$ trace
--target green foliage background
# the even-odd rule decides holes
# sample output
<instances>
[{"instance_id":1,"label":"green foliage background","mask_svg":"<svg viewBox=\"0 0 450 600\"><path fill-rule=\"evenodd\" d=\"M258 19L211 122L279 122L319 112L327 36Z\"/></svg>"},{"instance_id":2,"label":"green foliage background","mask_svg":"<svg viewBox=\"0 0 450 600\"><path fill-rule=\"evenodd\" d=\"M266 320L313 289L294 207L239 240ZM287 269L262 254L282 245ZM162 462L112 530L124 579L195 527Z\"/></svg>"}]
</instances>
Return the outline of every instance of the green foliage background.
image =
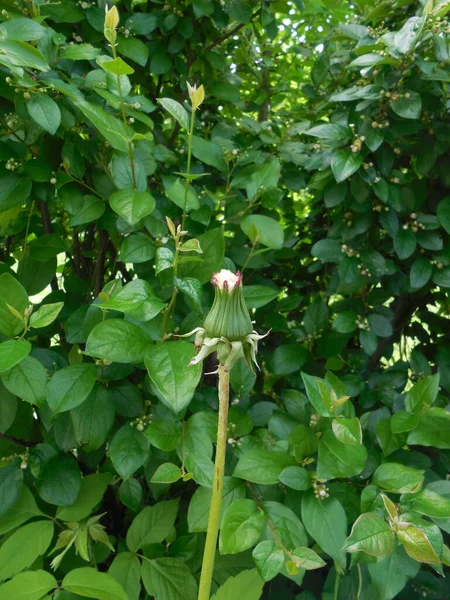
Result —
<instances>
[{"instance_id":1,"label":"green foliage background","mask_svg":"<svg viewBox=\"0 0 450 600\"><path fill-rule=\"evenodd\" d=\"M261 343L257 377L240 362L231 372L232 395L222 524L214 577L215 600L336 599L448 598L450 511L450 363L449 340L450 237L449 6L440 0L370 2L213 0L125 2L117 5L120 14L115 63L104 35L105 4L87 1L25 2L1 2L0 64L0 598L11 600L77 600L84 597L105 600L195 600L208 514L217 421L217 379L188 364L195 352L193 343L171 336L200 326L212 303L211 273L224 268L243 271L247 302L259 333L272 331ZM186 82L205 85L206 98L194 115L194 134ZM167 217L186 234L169 231ZM210 356L204 371L214 370L216 361Z\"/></svg>"}]
</instances>

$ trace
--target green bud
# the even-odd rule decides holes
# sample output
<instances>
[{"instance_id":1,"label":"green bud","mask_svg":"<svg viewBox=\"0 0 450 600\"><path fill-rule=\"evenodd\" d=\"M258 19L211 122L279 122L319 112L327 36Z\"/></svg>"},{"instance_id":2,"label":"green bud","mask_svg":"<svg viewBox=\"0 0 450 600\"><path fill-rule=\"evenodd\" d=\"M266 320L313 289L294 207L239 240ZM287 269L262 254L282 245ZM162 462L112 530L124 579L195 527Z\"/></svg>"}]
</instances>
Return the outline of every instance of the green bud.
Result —
<instances>
[{"instance_id":1,"label":"green bud","mask_svg":"<svg viewBox=\"0 0 450 600\"><path fill-rule=\"evenodd\" d=\"M243 293L242 276L239 271L236 275L230 271L222 269L219 273L213 275L212 282L215 288L215 296L213 305L204 322L204 328L207 336L211 338L218 338L225 337L229 342L240 341L244 341L247 335L252 334L253 328L248 309L246 305Z\"/></svg>"}]
</instances>

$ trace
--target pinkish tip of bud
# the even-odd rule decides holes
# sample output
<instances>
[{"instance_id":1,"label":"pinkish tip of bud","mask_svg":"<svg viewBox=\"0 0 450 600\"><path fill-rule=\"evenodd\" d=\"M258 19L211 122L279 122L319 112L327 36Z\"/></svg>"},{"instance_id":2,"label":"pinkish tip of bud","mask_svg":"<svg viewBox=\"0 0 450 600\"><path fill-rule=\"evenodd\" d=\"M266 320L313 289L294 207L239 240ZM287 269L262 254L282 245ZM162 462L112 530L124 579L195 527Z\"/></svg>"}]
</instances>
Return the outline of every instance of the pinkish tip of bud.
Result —
<instances>
[{"instance_id":1,"label":"pinkish tip of bud","mask_svg":"<svg viewBox=\"0 0 450 600\"><path fill-rule=\"evenodd\" d=\"M223 269L217 273L213 273L211 279L211 283L217 288L228 291L232 291L234 288L242 286L242 274L238 271L236 274L229 270Z\"/></svg>"}]
</instances>

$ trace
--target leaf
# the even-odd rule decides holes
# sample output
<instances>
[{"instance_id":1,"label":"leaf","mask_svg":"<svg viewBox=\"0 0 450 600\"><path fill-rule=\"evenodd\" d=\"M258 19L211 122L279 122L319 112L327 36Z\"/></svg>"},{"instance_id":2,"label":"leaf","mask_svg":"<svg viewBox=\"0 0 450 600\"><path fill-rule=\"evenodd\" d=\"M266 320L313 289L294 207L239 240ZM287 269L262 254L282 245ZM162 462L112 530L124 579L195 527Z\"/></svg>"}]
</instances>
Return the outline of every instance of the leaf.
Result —
<instances>
[{"instance_id":1,"label":"leaf","mask_svg":"<svg viewBox=\"0 0 450 600\"><path fill-rule=\"evenodd\" d=\"M110 197L110 202L111 208L131 225L138 223L142 219L152 213L155 207L155 200L151 194L147 192L136 192L132 189L126 188L114 192Z\"/></svg>"},{"instance_id":2,"label":"leaf","mask_svg":"<svg viewBox=\"0 0 450 600\"><path fill-rule=\"evenodd\" d=\"M106 205L104 201L94 196L87 195L84 196L81 204L77 208L70 218L69 223L70 227L80 226L95 221L101 217L105 211Z\"/></svg>"},{"instance_id":3,"label":"leaf","mask_svg":"<svg viewBox=\"0 0 450 600\"><path fill-rule=\"evenodd\" d=\"M31 327L38 328L46 327L52 323L57 317L61 311L64 305L64 302L57 302L59 303L47 304L43 304L36 312L31 315L30 322Z\"/></svg>"},{"instance_id":4,"label":"leaf","mask_svg":"<svg viewBox=\"0 0 450 600\"><path fill-rule=\"evenodd\" d=\"M153 475L151 479L151 483L159 483L170 484L175 482L179 480L182 476L180 467L179 467L174 464L170 463L162 463L157 469Z\"/></svg>"},{"instance_id":5,"label":"leaf","mask_svg":"<svg viewBox=\"0 0 450 600\"><path fill-rule=\"evenodd\" d=\"M347 518L344 510L339 502L336 498L329 498L324 500L320 500L315 497L313 493L308 493L303 497L301 511L303 523L307 532L322 549L325 552L330 556L344 569L346 565L346 558L345 554L342 550L347 534Z\"/></svg>"},{"instance_id":6,"label":"leaf","mask_svg":"<svg viewBox=\"0 0 450 600\"><path fill-rule=\"evenodd\" d=\"M108 319L96 325L89 335L86 345L85 354L114 362L127 363L139 363L143 362L145 354L151 343L144 331L139 327L128 321L120 319Z\"/></svg>"},{"instance_id":7,"label":"leaf","mask_svg":"<svg viewBox=\"0 0 450 600\"><path fill-rule=\"evenodd\" d=\"M301 373L302 379L306 389L306 393L310 402L314 407L317 413L324 416L331 417L335 415L330 410L333 400L332 393L333 391L331 385L325 380L309 375L305 373Z\"/></svg>"},{"instance_id":8,"label":"leaf","mask_svg":"<svg viewBox=\"0 0 450 600\"><path fill-rule=\"evenodd\" d=\"M241 229L249 238L254 243L259 243L273 249L278 249L282 248L284 241L284 232L279 222L267 216L254 214L243 218L240 222Z\"/></svg>"},{"instance_id":9,"label":"leaf","mask_svg":"<svg viewBox=\"0 0 450 600\"><path fill-rule=\"evenodd\" d=\"M55 373L49 382L47 388L47 401L50 408L54 414L66 411L74 408L84 402L94 387L97 377L97 369L94 364L82 363L83 364L71 365L59 370Z\"/></svg>"},{"instance_id":10,"label":"leaf","mask_svg":"<svg viewBox=\"0 0 450 600\"><path fill-rule=\"evenodd\" d=\"M252 500L243 499L239 499L229 506L224 515L220 529L219 544L220 554L235 554L246 550L254 545L259 540L264 522L264 518L263 514Z\"/></svg>"},{"instance_id":11,"label":"leaf","mask_svg":"<svg viewBox=\"0 0 450 600\"><path fill-rule=\"evenodd\" d=\"M450 439L448 433L450 425L450 413L446 410L436 407L431 407L419 416L419 422L416 428L409 433L407 440L408 445L418 445L429 446L441 449L450 449Z\"/></svg>"},{"instance_id":12,"label":"leaf","mask_svg":"<svg viewBox=\"0 0 450 600\"><path fill-rule=\"evenodd\" d=\"M154 258L156 251L155 246L146 234L142 233L135 233L123 239L120 250L120 260L126 263L144 263Z\"/></svg>"},{"instance_id":13,"label":"leaf","mask_svg":"<svg viewBox=\"0 0 450 600\"><path fill-rule=\"evenodd\" d=\"M20 460L13 460L0 468L0 516L4 515L14 506L22 491L23 487L23 474L22 469L20 469Z\"/></svg>"},{"instance_id":14,"label":"leaf","mask_svg":"<svg viewBox=\"0 0 450 600\"><path fill-rule=\"evenodd\" d=\"M276 348L271 360L271 364L272 370L275 375L287 375L293 373L298 372L305 363L308 357L308 351L297 344L284 344Z\"/></svg>"},{"instance_id":15,"label":"leaf","mask_svg":"<svg viewBox=\"0 0 450 600\"><path fill-rule=\"evenodd\" d=\"M61 112L56 102L44 93L33 93L27 103L27 110L32 119L41 127L50 134L54 135L59 127L61 122Z\"/></svg>"},{"instance_id":16,"label":"leaf","mask_svg":"<svg viewBox=\"0 0 450 600\"><path fill-rule=\"evenodd\" d=\"M30 353L32 346L27 340L8 340L7 341L0 343L0 373L5 372L19 363Z\"/></svg>"},{"instance_id":17,"label":"leaf","mask_svg":"<svg viewBox=\"0 0 450 600\"><path fill-rule=\"evenodd\" d=\"M424 478L423 471L400 464L396 463L384 463L377 468L372 478L372 483L389 492L401 494L418 492L422 486Z\"/></svg>"},{"instance_id":18,"label":"leaf","mask_svg":"<svg viewBox=\"0 0 450 600\"><path fill-rule=\"evenodd\" d=\"M416 427L419 422L419 418L416 414L412 414L405 412L397 412L392 415L391 422L391 429L393 434L397 434L410 431Z\"/></svg>"},{"instance_id":19,"label":"leaf","mask_svg":"<svg viewBox=\"0 0 450 600\"><path fill-rule=\"evenodd\" d=\"M450 196L442 200L438 203L436 213L440 223L446 232L450 234Z\"/></svg>"},{"instance_id":20,"label":"leaf","mask_svg":"<svg viewBox=\"0 0 450 600\"><path fill-rule=\"evenodd\" d=\"M40 570L21 573L9 581L0 586L0 597L10 600L39 600L51 590L57 587L57 583L54 577L48 572Z\"/></svg>"},{"instance_id":21,"label":"leaf","mask_svg":"<svg viewBox=\"0 0 450 600\"><path fill-rule=\"evenodd\" d=\"M90 44L84 43L79 44L75 44L67 46L62 49L62 54L61 58L75 60L93 60L101 53L100 49L96 48Z\"/></svg>"},{"instance_id":22,"label":"leaf","mask_svg":"<svg viewBox=\"0 0 450 600\"><path fill-rule=\"evenodd\" d=\"M2 382L8 391L29 403L41 406L45 403L47 382L47 372L44 366L37 360L30 356L28 356L19 363L1 375Z\"/></svg>"},{"instance_id":23,"label":"leaf","mask_svg":"<svg viewBox=\"0 0 450 600\"><path fill-rule=\"evenodd\" d=\"M0 40L0 50L8 59L13 64L22 67L37 69L37 70L45 72L50 70L46 60L42 53L31 45L23 41L11 40Z\"/></svg>"},{"instance_id":24,"label":"leaf","mask_svg":"<svg viewBox=\"0 0 450 600\"><path fill-rule=\"evenodd\" d=\"M178 275L183 278L188 277L193 277L197 279L203 284L209 282L212 274L220 270L224 256L224 242L223 229L212 229L201 235L197 236L199 242L203 251L201 261L182 264L179 270Z\"/></svg>"},{"instance_id":25,"label":"leaf","mask_svg":"<svg viewBox=\"0 0 450 600\"><path fill-rule=\"evenodd\" d=\"M164 419L152 421L146 430L145 435L152 445L161 450L168 452L172 451L176 449L181 439L181 429L180 424L175 422Z\"/></svg>"},{"instance_id":26,"label":"leaf","mask_svg":"<svg viewBox=\"0 0 450 600\"><path fill-rule=\"evenodd\" d=\"M163 247L159 247L156 252L155 271L156 276L163 271L169 269L173 268L174 262L174 254L169 248Z\"/></svg>"},{"instance_id":27,"label":"leaf","mask_svg":"<svg viewBox=\"0 0 450 600\"><path fill-rule=\"evenodd\" d=\"M38 508L31 492L26 486L20 486L19 493L13 504L0 518L0 534L2 535L14 529L33 517L42 516L41 512ZM2 493L0 487L0 494ZM11 496L15 497L12 493Z\"/></svg>"},{"instance_id":28,"label":"leaf","mask_svg":"<svg viewBox=\"0 0 450 600\"><path fill-rule=\"evenodd\" d=\"M115 149L125 153L129 152L127 140L128 136L123 123L119 120L100 107L93 104L83 99L77 98L74 103L76 107L80 109L85 116L92 124L111 145Z\"/></svg>"},{"instance_id":29,"label":"leaf","mask_svg":"<svg viewBox=\"0 0 450 600\"><path fill-rule=\"evenodd\" d=\"M269 501L265 501L262 506L266 519L264 528L263 537L267 539L276 539L273 530L268 526L269 521L276 530L276 534L280 539L283 545L289 550L293 550L297 547L307 545L308 539L302 523L297 515L288 507L279 502Z\"/></svg>"},{"instance_id":30,"label":"leaf","mask_svg":"<svg viewBox=\"0 0 450 600\"><path fill-rule=\"evenodd\" d=\"M119 496L122 503L129 508L135 512L137 512L141 505L143 494L143 490L141 485L137 479L131 478L127 480L122 482L119 489Z\"/></svg>"},{"instance_id":31,"label":"leaf","mask_svg":"<svg viewBox=\"0 0 450 600\"><path fill-rule=\"evenodd\" d=\"M123 425L115 434L110 445L109 451L112 462L118 474L125 480L132 476L144 463L149 455L149 443L144 434L135 427L132 427L130 422Z\"/></svg>"},{"instance_id":32,"label":"leaf","mask_svg":"<svg viewBox=\"0 0 450 600\"><path fill-rule=\"evenodd\" d=\"M7 38L8 39L26 41L33 41L38 40L45 36L46 32L46 28L41 25L37 22L31 19L18 17L5 22L0 25L0 29L3 39Z\"/></svg>"},{"instance_id":33,"label":"leaf","mask_svg":"<svg viewBox=\"0 0 450 600\"><path fill-rule=\"evenodd\" d=\"M411 91L407 91L401 98L391 101L391 108L397 115L402 117L406 119L419 119L421 114L422 104L420 95L416 92Z\"/></svg>"},{"instance_id":34,"label":"leaf","mask_svg":"<svg viewBox=\"0 0 450 600\"><path fill-rule=\"evenodd\" d=\"M184 341L158 343L149 349L145 356L145 364L158 397L175 412L183 410L190 402L201 376L201 364L189 366L189 363L196 353L194 347L191 343Z\"/></svg>"},{"instance_id":35,"label":"leaf","mask_svg":"<svg viewBox=\"0 0 450 600\"><path fill-rule=\"evenodd\" d=\"M324 262L330 262L337 263L341 260L342 254L341 247L341 243L337 240L328 239L320 240L314 244L311 250L311 255L315 257Z\"/></svg>"},{"instance_id":36,"label":"leaf","mask_svg":"<svg viewBox=\"0 0 450 600\"><path fill-rule=\"evenodd\" d=\"M424 411L432 405L438 395L439 389L439 383L440 377L438 372L437 374L428 376L418 381L407 393L405 401L405 406L408 413L419 413Z\"/></svg>"},{"instance_id":37,"label":"leaf","mask_svg":"<svg viewBox=\"0 0 450 600\"><path fill-rule=\"evenodd\" d=\"M212 490L205 487L199 487L193 495L190 501L187 517L188 521L188 527L190 532L203 532L207 531L209 514L212 494ZM246 493L244 483L238 479L231 477L225 476L223 485L221 509L221 520L228 506L229 506L238 499L245 498Z\"/></svg>"},{"instance_id":38,"label":"leaf","mask_svg":"<svg viewBox=\"0 0 450 600\"><path fill-rule=\"evenodd\" d=\"M194 135L192 138L192 150L193 154L197 159L206 164L214 167L220 171L226 172L227 168L220 146L213 142Z\"/></svg>"},{"instance_id":39,"label":"leaf","mask_svg":"<svg viewBox=\"0 0 450 600\"><path fill-rule=\"evenodd\" d=\"M410 500L406 499L408 503L408 508L420 514L439 519L446 519L450 518L450 499L447 498L429 489L425 488L415 495Z\"/></svg>"},{"instance_id":40,"label":"leaf","mask_svg":"<svg viewBox=\"0 0 450 600\"><path fill-rule=\"evenodd\" d=\"M350 536L346 539L342 550L349 552L363 552L371 556L381 557L391 553L394 547L394 543L395 537L385 521L376 514L370 512L360 515L353 525Z\"/></svg>"},{"instance_id":41,"label":"leaf","mask_svg":"<svg viewBox=\"0 0 450 600\"><path fill-rule=\"evenodd\" d=\"M341 151L334 152L331 161L331 168L336 181L338 183L346 180L359 169L363 162L362 155L354 153L348 150L339 150Z\"/></svg>"},{"instance_id":42,"label":"leaf","mask_svg":"<svg viewBox=\"0 0 450 600\"><path fill-rule=\"evenodd\" d=\"M182 279L174 277L174 283L175 287L185 295L188 302L199 314L203 314L203 288L201 282L197 279L189 277Z\"/></svg>"},{"instance_id":43,"label":"leaf","mask_svg":"<svg viewBox=\"0 0 450 600\"><path fill-rule=\"evenodd\" d=\"M291 456L286 453L263 449L254 448L244 453L239 460L234 471L233 476L258 484L269 485L277 483L281 472L287 467L291 465L295 465L296 461Z\"/></svg>"},{"instance_id":44,"label":"leaf","mask_svg":"<svg viewBox=\"0 0 450 600\"><path fill-rule=\"evenodd\" d=\"M19 319L17 315L8 308L8 304L14 308L17 313L23 315L29 304L27 292L24 288L13 276L8 273L4 273L0 275L0 332L9 337L13 337L20 333L24 328L24 324L23 319Z\"/></svg>"},{"instance_id":45,"label":"leaf","mask_svg":"<svg viewBox=\"0 0 450 600\"><path fill-rule=\"evenodd\" d=\"M406 585L410 579L414 578L420 568L419 564L408 557L400 545L393 553L383 558L379 561L367 565L372 581L380 599L385 600L391 600L396 597L399 593Z\"/></svg>"},{"instance_id":46,"label":"leaf","mask_svg":"<svg viewBox=\"0 0 450 600\"><path fill-rule=\"evenodd\" d=\"M74 569L67 574L64 578L61 585L62 589L69 591L84 597L94 597L98 600L128 600L126 593L120 584L109 574L99 572L95 569L90 567L84 567L82 568Z\"/></svg>"},{"instance_id":47,"label":"leaf","mask_svg":"<svg viewBox=\"0 0 450 600\"><path fill-rule=\"evenodd\" d=\"M411 51L414 47L419 38L424 26L426 19L426 15L421 17L413 17L409 18L401 29L401 30L396 33L394 39L395 47L400 53L405 54Z\"/></svg>"},{"instance_id":48,"label":"leaf","mask_svg":"<svg viewBox=\"0 0 450 600\"><path fill-rule=\"evenodd\" d=\"M142 577L145 588L149 595L154 596L155 600L196 600L197 596L197 582L186 565L180 559L165 557L152 560L144 559L142 566Z\"/></svg>"},{"instance_id":49,"label":"leaf","mask_svg":"<svg viewBox=\"0 0 450 600\"><path fill-rule=\"evenodd\" d=\"M64 521L78 522L90 515L92 511L100 502L112 478L111 473L94 473L86 476L82 479L80 491L74 503L70 505L58 508L57 514L57 518Z\"/></svg>"},{"instance_id":50,"label":"leaf","mask_svg":"<svg viewBox=\"0 0 450 600\"><path fill-rule=\"evenodd\" d=\"M24 203L30 195L31 189L31 181L27 178L14 175L5 175L0 180L0 212L7 211ZM3 316L2 313L4 296L8 295L10 304L12 304L17 308L15 302L25 302L27 307L29 299L23 300L25 290L19 288L21 287L16 278L8 273L3 273L0 277L1 286L0 289L0 320ZM15 300L11 287L16 286L17 297Z\"/></svg>"},{"instance_id":51,"label":"leaf","mask_svg":"<svg viewBox=\"0 0 450 600\"><path fill-rule=\"evenodd\" d=\"M187 132L189 131L190 127L190 119L188 114L186 110L183 106L176 101L172 99L168 98L161 98L157 100L164 108L166 110L174 117L181 127Z\"/></svg>"},{"instance_id":52,"label":"leaf","mask_svg":"<svg viewBox=\"0 0 450 600\"><path fill-rule=\"evenodd\" d=\"M342 125L333 123L329 123L316 126L304 132L305 134L325 140L334 141L347 140L353 136L351 129L347 126Z\"/></svg>"},{"instance_id":53,"label":"leaf","mask_svg":"<svg viewBox=\"0 0 450 600\"><path fill-rule=\"evenodd\" d=\"M200 254L203 254L200 244L198 240L194 238L192 238L182 243L184 244L179 247L179 251L184 252L196 252Z\"/></svg>"},{"instance_id":54,"label":"leaf","mask_svg":"<svg viewBox=\"0 0 450 600\"><path fill-rule=\"evenodd\" d=\"M108 309L121 311L133 319L146 322L152 319L161 312L165 305L154 293L152 288L149 283L141 279L135 279L124 286L116 290L106 298L102 297L101 303L93 305L100 308L108 310Z\"/></svg>"},{"instance_id":55,"label":"leaf","mask_svg":"<svg viewBox=\"0 0 450 600\"><path fill-rule=\"evenodd\" d=\"M258 574L256 569L242 571L237 575L233 577L229 577L226 581L217 591L212 597L211 600L232 600L238 598L241 600L260 600L262 595L264 582Z\"/></svg>"},{"instance_id":56,"label":"leaf","mask_svg":"<svg viewBox=\"0 0 450 600\"><path fill-rule=\"evenodd\" d=\"M169 534L175 522L177 516L179 501L177 500L161 501L153 506L148 506L141 511L134 519L128 530L126 538L127 545L130 551L135 552L139 549L151 544L161 543Z\"/></svg>"},{"instance_id":57,"label":"leaf","mask_svg":"<svg viewBox=\"0 0 450 600\"><path fill-rule=\"evenodd\" d=\"M414 262L411 268L410 273L410 279L411 287L415 289L419 289L426 285L430 279L432 274L433 270L432 264L426 259L422 257L418 257Z\"/></svg>"},{"instance_id":58,"label":"leaf","mask_svg":"<svg viewBox=\"0 0 450 600\"><path fill-rule=\"evenodd\" d=\"M414 252L416 248L417 244L416 238L414 234L410 228L406 229L401 228L398 232L394 239L394 248L396 252L399 259L404 260L408 259Z\"/></svg>"},{"instance_id":59,"label":"leaf","mask_svg":"<svg viewBox=\"0 0 450 600\"><path fill-rule=\"evenodd\" d=\"M71 410L70 416L72 424L73 432L77 445L82 446L86 452L97 450L103 446L114 423L115 415L114 407L106 389L96 384L86 400L79 406Z\"/></svg>"},{"instance_id":60,"label":"leaf","mask_svg":"<svg viewBox=\"0 0 450 600\"><path fill-rule=\"evenodd\" d=\"M166 194L169 199L182 209L186 206L186 211L197 210L200 208L200 203L197 195L193 187L188 184L188 185L179 178L167 177L163 176L163 182Z\"/></svg>"},{"instance_id":61,"label":"leaf","mask_svg":"<svg viewBox=\"0 0 450 600\"><path fill-rule=\"evenodd\" d=\"M52 522L48 520L40 520L17 529L3 544L0 549L0 582L10 578L25 569L31 566L38 557L43 555L49 547L53 537L54 526Z\"/></svg>"},{"instance_id":62,"label":"leaf","mask_svg":"<svg viewBox=\"0 0 450 600\"><path fill-rule=\"evenodd\" d=\"M330 479L338 477L350 477L358 475L364 469L367 458L367 451L363 445L350 445L340 442L331 431L326 431L319 442L317 473L318 478L323 479Z\"/></svg>"},{"instance_id":63,"label":"leaf","mask_svg":"<svg viewBox=\"0 0 450 600\"><path fill-rule=\"evenodd\" d=\"M353 446L358 446L362 444L362 431L359 419L355 417L350 419L343 417L333 420L332 427L333 433L340 442Z\"/></svg>"},{"instance_id":64,"label":"leaf","mask_svg":"<svg viewBox=\"0 0 450 600\"><path fill-rule=\"evenodd\" d=\"M76 500L81 488L81 473L77 463L71 455L60 455L50 459L44 466L40 475L38 483L38 492L42 499L50 504L58 506L71 506Z\"/></svg>"},{"instance_id":65,"label":"leaf","mask_svg":"<svg viewBox=\"0 0 450 600\"><path fill-rule=\"evenodd\" d=\"M280 289L261 285L251 285L244 287L244 296L248 308L260 308L264 306L276 298L280 293Z\"/></svg>"},{"instance_id":66,"label":"leaf","mask_svg":"<svg viewBox=\"0 0 450 600\"><path fill-rule=\"evenodd\" d=\"M128 600L138 600L141 589L140 578L141 580L141 566L139 560L134 554L127 552L120 552L114 559L109 568L108 573L122 586L126 593Z\"/></svg>"},{"instance_id":67,"label":"leaf","mask_svg":"<svg viewBox=\"0 0 450 600\"><path fill-rule=\"evenodd\" d=\"M440 564L440 559L436 554L426 534L421 529L411 526L404 529L399 529L397 533L398 538L409 556L415 560L430 564Z\"/></svg>"},{"instance_id":68,"label":"leaf","mask_svg":"<svg viewBox=\"0 0 450 600\"><path fill-rule=\"evenodd\" d=\"M326 564L315 551L309 548L305 547L296 548L292 553L295 558L295 563L297 567L307 570L312 570L320 568L326 565Z\"/></svg>"},{"instance_id":69,"label":"leaf","mask_svg":"<svg viewBox=\"0 0 450 600\"><path fill-rule=\"evenodd\" d=\"M307 470L299 466L289 466L282 470L279 476L279 481L288 487L295 490L300 491L308 490L311 486L311 476Z\"/></svg>"},{"instance_id":70,"label":"leaf","mask_svg":"<svg viewBox=\"0 0 450 600\"><path fill-rule=\"evenodd\" d=\"M266 540L259 543L253 550L252 556L257 568L259 575L262 577L264 581L268 581L274 578L282 569L284 562L284 553L282 549L276 546L274 542L270 540Z\"/></svg>"},{"instance_id":71,"label":"leaf","mask_svg":"<svg viewBox=\"0 0 450 600\"><path fill-rule=\"evenodd\" d=\"M124 61L120 56L112 60L102 61L100 65L104 70L113 74L120 77L124 75L129 75L134 73L134 69Z\"/></svg>"}]
</instances>

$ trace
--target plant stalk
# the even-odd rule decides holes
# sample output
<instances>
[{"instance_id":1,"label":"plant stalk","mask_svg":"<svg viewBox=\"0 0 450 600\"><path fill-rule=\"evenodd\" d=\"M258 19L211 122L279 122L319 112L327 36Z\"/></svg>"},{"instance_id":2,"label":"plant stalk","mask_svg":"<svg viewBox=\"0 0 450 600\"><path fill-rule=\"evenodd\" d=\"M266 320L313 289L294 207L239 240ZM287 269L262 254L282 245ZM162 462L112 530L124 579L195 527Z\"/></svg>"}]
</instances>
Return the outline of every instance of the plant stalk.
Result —
<instances>
[{"instance_id":1,"label":"plant stalk","mask_svg":"<svg viewBox=\"0 0 450 600\"><path fill-rule=\"evenodd\" d=\"M220 523L223 484L225 468L225 462L227 438L229 395L229 372L223 365L219 365L219 410L216 451L212 492L208 524L199 589L198 600L209 600L213 574L215 555Z\"/></svg>"}]
</instances>

